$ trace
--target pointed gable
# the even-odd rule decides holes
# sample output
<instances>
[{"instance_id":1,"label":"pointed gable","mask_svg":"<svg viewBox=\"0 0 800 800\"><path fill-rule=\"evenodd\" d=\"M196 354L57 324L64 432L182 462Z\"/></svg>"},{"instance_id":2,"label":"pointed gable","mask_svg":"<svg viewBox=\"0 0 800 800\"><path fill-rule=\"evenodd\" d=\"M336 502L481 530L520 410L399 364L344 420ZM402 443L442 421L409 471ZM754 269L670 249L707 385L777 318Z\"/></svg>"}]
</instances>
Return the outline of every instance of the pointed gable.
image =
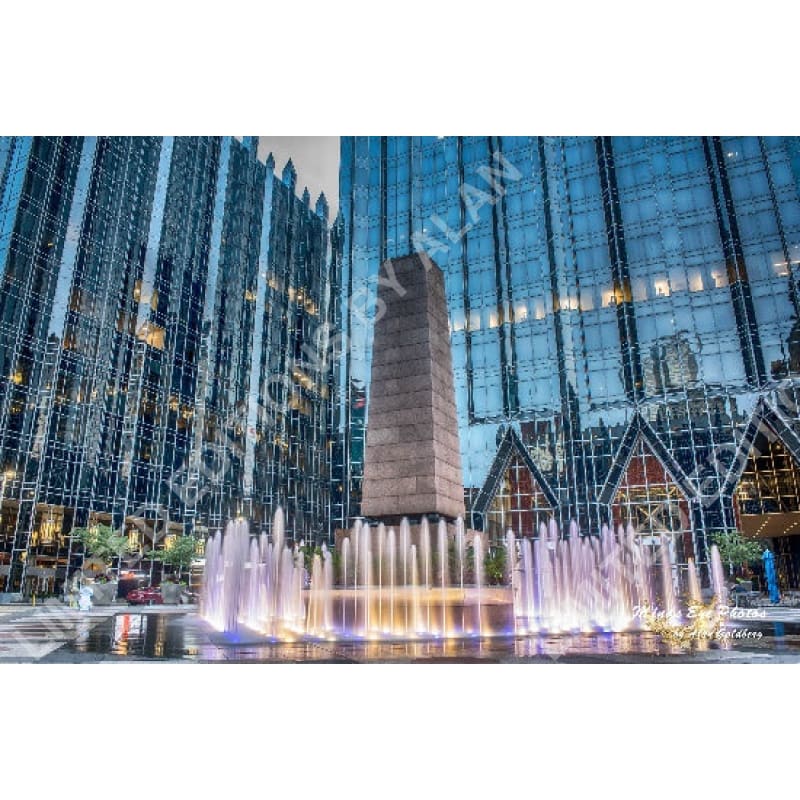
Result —
<instances>
[{"instance_id":1,"label":"pointed gable","mask_svg":"<svg viewBox=\"0 0 800 800\"><path fill-rule=\"evenodd\" d=\"M652 427L638 412L633 418L612 461L607 477L598 497L599 502L605 505L611 504L623 479L637 444L641 441L646 443L648 452L655 458L671 482L675 484L686 498L691 498L697 495L697 491L682 469L659 439Z\"/></svg>"},{"instance_id":2,"label":"pointed gable","mask_svg":"<svg viewBox=\"0 0 800 800\"><path fill-rule=\"evenodd\" d=\"M647 437L638 432L615 489L611 504L611 521L616 525L632 522L640 533L657 534L663 532L677 533L690 531L692 527L688 496L656 453Z\"/></svg>"},{"instance_id":3,"label":"pointed gable","mask_svg":"<svg viewBox=\"0 0 800 800\"><path fill-rule=\"evenodd\" d=\"M487 516L498 510L498 497L501 503L505 498L509 498L507 505L515 529L524 531L531 527L524 515L545 512L553 513L559 504L557 498L514 428L509 426L504 432L483 486L472 504L471 513L473 520L486 521Z\"/></svg>"}]
</instances>

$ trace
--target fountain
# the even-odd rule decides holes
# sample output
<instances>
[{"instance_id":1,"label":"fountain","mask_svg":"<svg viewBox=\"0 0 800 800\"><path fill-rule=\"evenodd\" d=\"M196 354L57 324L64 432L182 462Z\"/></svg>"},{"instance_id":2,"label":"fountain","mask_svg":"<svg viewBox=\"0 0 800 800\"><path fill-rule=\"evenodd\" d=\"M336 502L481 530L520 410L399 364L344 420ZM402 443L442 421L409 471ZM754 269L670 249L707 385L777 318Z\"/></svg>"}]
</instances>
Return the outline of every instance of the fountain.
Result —
<instances>
[{"instance_id":1,"label":"fountain","mask_svg":"<svg viewBox=\"0 0 800 800\"><path fill-rule=\"evenodd\" d=\"M408 519L401 520L398 531L385 525L370 526L359 519L340 542L337 563L325 544L311 559L310 586L305 589L306 575L303 551L285 542L283 512L276 510L272 535L250 536L246 520L230 521L223 535L219 532L208 541L201 615L213 626L237 639L245 629L254 635L274 640L317 639L413 639L546 634L640 629L643 623L636 609L659 607L671 618L681 618L680 606L673 581L673 567L665 540L654 550L637 536L632 526L603 527L599 536L581 536L574 522L564 538L554 521L540 526L538 538L519 537L509 530L504 541L507 570L503 585L487 586L484 573L485 542L482 533L465 531L462 520L456 520L452 534L441 520L434 535L425 517L420 521L414 542ZM693 562L688 575L688 600L695 603L701 595L699 582ZM713 565L720 560L712 547L712 585L718 597L720 574Z\"/></svg>"},{"instance_id":2,"label":"fountain","mask_svg":"<svg viewBox=\"0 0 800 800\"><path fill-rule=\"evenodd\" d=\"M275 514L272 541L264 532L257 538L250 536L248 523L243 519L228 522L224 536L219 532L209 539L206 550L206 560L200 614L216 629L237 635L242 627L274 638L286 638L306 631L307 623L303 587L304 568L302 551L290 549L284 542L283 512L279 509ZM318 587L322 586L329 569L319 569ZM315 611L323 600L316 598Z\"/></svg>"},{"instance_id":3,"label":"fountain","mask_svg":"<svg viewBox=\"0 0 800 800\"><path fill-rule=\"evenodd\" d=\"M219 532L208 541L201 614L216 629L238 636L243 628L262 636L284 641L304 634L314 638L408 638L477 635L490 630L483 611L488 605L504 606L506 590L483 587L483 549L480 534L473 537L469 564L463 524L458 523L456 541L451 541L445 523L439 524L433 543L429 523L424 518L419 529L419 543L413 543L407 519L400 522L400 533L381 524L372 529L358 520L342 543L336 576L331 553L324 544L312 560L309 589L302 589L305 571L302 552L285 544L283 514L279 508L275 514L272 541L264 534L251 540L246 521L229 521L224 535ZM452 576L448 565L455 548L457 568ZM471 571L472 583L466 583Z\"/></svg>"}]
</instances>

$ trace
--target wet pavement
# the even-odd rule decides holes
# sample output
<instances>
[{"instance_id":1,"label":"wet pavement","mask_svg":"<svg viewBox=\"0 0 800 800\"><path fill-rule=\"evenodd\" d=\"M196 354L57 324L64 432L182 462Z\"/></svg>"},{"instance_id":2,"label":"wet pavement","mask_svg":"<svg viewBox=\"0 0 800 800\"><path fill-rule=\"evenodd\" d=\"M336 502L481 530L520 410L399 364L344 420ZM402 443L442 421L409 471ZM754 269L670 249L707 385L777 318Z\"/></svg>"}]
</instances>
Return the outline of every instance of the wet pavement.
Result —
<instances>
[{"instance_id":1,"label":"wet pavement","mask_svg":"<svg viewBox=\"0 0 800 800\"><path fill-rule=\"evenodd\" d=\"M800 662L800 618L789 617L791 621L743 620L728 625L726 641L702 642L687 650L665 644L657 635L647 632L513 636L417 641L320 641L270 642L254 638L236 638L216 632L193 611L159 609L129 610L117 607L84 613L62 608L0 618L0 663L12 661L53 663L130 662L211 663L599 663L751 663Z\"/></svg>"}]
</instances>

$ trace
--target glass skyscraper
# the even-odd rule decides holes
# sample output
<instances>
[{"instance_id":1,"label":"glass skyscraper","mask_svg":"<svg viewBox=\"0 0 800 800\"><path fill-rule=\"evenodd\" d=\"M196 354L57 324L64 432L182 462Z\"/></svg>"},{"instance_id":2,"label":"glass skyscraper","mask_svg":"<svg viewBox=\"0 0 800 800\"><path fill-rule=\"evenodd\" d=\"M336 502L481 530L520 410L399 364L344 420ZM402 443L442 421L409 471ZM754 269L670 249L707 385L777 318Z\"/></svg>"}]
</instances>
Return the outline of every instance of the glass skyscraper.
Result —
<instances>
[{"instance_id":1,"label":"glass skyscraper","mask_svg":"<svg viewBox=\"0 0 800 800\"><path fill-rule=\"evenodd\" d=\"M167 536L208 533L238 515L267 530L278 503L286 509L289 536L321 540L359 515L378 268L385 258L423 251L441 267L446 278L468 523L498 539L507 528L530 537L546 519L577 520L583 532L631 521L649 542L668 531L676 562L706 564L710 533L735 528L772 541L783 583L800 583L800 417L796 406L800 367L800 140L786 137L351 137L341 139L340 213L331 226L327 202L299 191L291 161L276 175L274 160L259 161L256 137L9 137L0 141L0 589L56 588L81 558L69 530L98 521L128 532L132 544L146 549Z\"/></svg>"},{"instance_id":2,"label":"glass skyscraper","mask_svg":"<svg viewBox=\"0 0 800 800\"><path fill-rule=\"evenodd\" d=\"M338 255L332 252L325 196L312 205L307 190L298 198L292 162L276 177L271 156L264 164L256 158L257 136L239 140L228 137L9 137L0 139L0 495L0 590L55 589L80 558L69 532L74 526L103 522L128 531L130 540L146 548L167 536L206 533L233 515L246 515L257 527L268 526L277 503L286 507L290 536L328 535L332 444L329 436L334 367L328 340L338 297Z\"/></svg>"},{"instance_id":3,"label":"glass skyscraper","mask_svg":"<svg viewBox=\"0 0 800 800\"><path fill-rule=\"evenodd\" d=\"M800 557L800 429L796 390L800 371L800 194L800 140L786 137L346 137L341 144L340 200L344 230L341 283L343 347L340 356L337 479L335 513L341 525L358 514L377 272L384 258L425 251L446 273L465 490L470 524L498 536L508 527L530 537L544 518L577 519L583 532L631 520L649 540L668 530L676 561L706 563L710 532L735 528L773 540L784 582L797 583Z\"/></svg>"}]
</instances>

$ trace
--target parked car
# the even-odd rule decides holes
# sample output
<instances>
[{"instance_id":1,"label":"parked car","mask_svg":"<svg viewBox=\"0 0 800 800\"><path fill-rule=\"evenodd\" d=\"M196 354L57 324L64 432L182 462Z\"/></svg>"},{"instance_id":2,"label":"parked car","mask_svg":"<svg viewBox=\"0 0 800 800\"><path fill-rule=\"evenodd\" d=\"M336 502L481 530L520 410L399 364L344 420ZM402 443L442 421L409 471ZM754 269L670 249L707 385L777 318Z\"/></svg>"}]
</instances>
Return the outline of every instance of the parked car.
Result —
<instances>
[{"instance_id":1,"label":"parked car","mask_svg":"<svg viewBox=\"0 0 800 800\"><path fill-rule=\"evenodd\" d=\"M163 598L159 588L150 586L145 588L136 589L128 593L126 599L130 604L141 605L163 604Z\"/></svg>"}]
</instances>

